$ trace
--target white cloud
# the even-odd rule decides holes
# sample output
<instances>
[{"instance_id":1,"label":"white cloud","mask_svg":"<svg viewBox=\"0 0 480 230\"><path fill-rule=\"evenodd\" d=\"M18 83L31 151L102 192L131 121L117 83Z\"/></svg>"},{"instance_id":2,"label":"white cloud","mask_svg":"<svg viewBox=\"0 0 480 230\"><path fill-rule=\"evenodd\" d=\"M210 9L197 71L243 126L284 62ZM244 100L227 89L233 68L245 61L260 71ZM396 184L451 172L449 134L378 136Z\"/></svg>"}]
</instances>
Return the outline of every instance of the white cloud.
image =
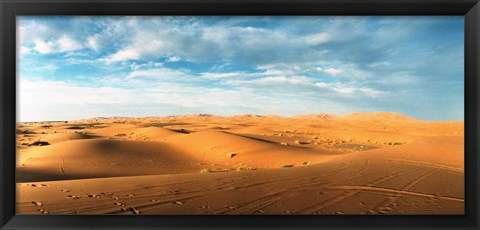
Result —
<instances>
[{"instance_id":1,"label":"white cloud","mask_svg":"<svg viewBox=\"0 0 480 230\"><path fill-rule=\"evenodd\" d=\"M40 80L28 80L22 77L19 86L18 108L20 121L57 120L65 120L87 118L99 116L127 115L136 117L158 115L170 115L194 113L212 113L222 115L231 115L243 113L268 113L286 111L294 107L301 107L284 104L268 103L272 98L259 95L249 90L231 90L219 88L209 88L173 83L157 82L141 88L92 87L80 86L62 81ZM52 110L52 104L56 109ZM289 98L284 100L288 102Z\"/></svg>"},{"instance_id":2,"label":"white cloud","mask_svg":"<svg viewBox=\"0 0 480 230\"><path fill-rule=\"evenodd\" d=\"M166 68L155 68L151 69L138 69L133 71L127 75L126 80L139 77L144 77L168 80L176 81L181 80L189 79L193 78L189 75L189 73L179 70Z\"/></svg>"},{"instance_id":3,"label":"white cloud","mask_svg":"<svg viewBox=\"0 0 480 230\"><path fill-rule=\"evenodd\" d=\"M125 23L129 28L128 33L129 41L113 53L104 59L108 63L140 59L153 60L163 57L172 62L181 60L198 63L235 58L239 61L251 64L273 63L279 60L291 60L292 55L296 57L295 62L301 62L305 59L325 54L322 49L309 49L311 43L317 44L329 40L330 36L324 33L316 34L307 38L310 43L305 44L305 38L290 37L287 31L248 26L213 24L205 25L202 20L187 18L182 22L175 23L164 18L155 18L147 20L136 20L133 24ZM187 19L193 20L192 24L184 24ZM301 60L296 60L302 56Z\"/></svg>"},{"instance_id":4,"label":"white cloud","mask_svg":"<svg viewBox=\"0 0 480 230\"><path fill-rule=\"evenodd\" d=\"M341 94L352 94L357 91L357 89L353 87L332 87L331 89Z\"/></svg>"},{"instance_id":5,"label":"white cloud","mask_svg":"<svg viewBox=\"0 0 480 230\"><path fill-rule=\"evenodd\" d=\"M358 90L363 93L369 96L374 97L381 95L384 95L388 93L386 92L381 90L377 90L369 88L359 88Z\"/></svg>"},{"instance_id":6,"label":"white cloud","mask_svg":"<svg viewBox=\"0 0 480 230\"><path fill-rule=\"evenodd\" d=\"M325 43L332 40L332 36L330 34L323 32L321 33L309 35L305 37L304 38L305 42L311 45L316 45L320 44Z\"/></svg>"},{"instance_id":7,"label":"white cloud","mask_svg":"<svg viewBox=\"0 0 480 230\"><path fill-rule=\"evenodd\" d=\"M261 75L260 73L255 73L235 72L219 72L221 73L213 72L205 72L200 75L202 78L213 79L221 80L223 79L240 78L253 77Z\"/></svg>"},{"instance_id":8,"label":"white cloud","mask_svg":"<svg viewBox=\"0 0 480 230\"><path fill-rule=\"evenodd\" d=\"M318 88L325 89L329 88L329 84L322 82L317 82L313 84Z\"/></svg>"},{"instance_id":9,"label":"white cloud","mask_svg":"<svg viewBox=\"0 0 480 230\"><path fill-rule=\"evenodd\" d=\"M159 62L152 62L151 60L151 62L140 64L138 64L135 62L130 65L130 68L133 70L138 70L144 68L151 68L162 67L163 65L163 63Z\"/></svg>"},{"instance_id":10,"label":"white cloud","mask_svg":"<svg viewBox=\"0 0 480 230\"><path fill-rule=\"evenodd\" d=\"M42 54L59 53L78 50L82 48L82 46L76 41L69 37L65 35L62 36L56 40L52 40L46 41L38 38L33 40L34 44L35 44L33 48L33 49Z\"/></svg>"},{"instance_id":11,"label":"white cloud","mask_svg":"<svg viewBox=\"0 0 480 230\"><path fill-rule=\"evenodd\" d=\"M361 96L375 97L386 94L388 92L366 87L358 87L354 85L348 85L336 82L326 82L316 81L315 79L304 76L295 76L275 76L265 77L249 80L228 80L224 82L227 84L248 88L255 88L259 87L275 91L275 90L283 89L286 91L291 91L293 86L302 88L297 88L294 90L300 90L299 93L310 94L314 94L319 88L324 92L330 92L330 96L336 97L335 95L343 97L345 96L349 97L354 96L363 97Z\"/></svg>"},{"instance_id":12,"label":"white cloud","mask_svg":"<svg viewBox=\"0 0 480 230\"><path fill-rule=\"evenodd\" d=\"M33 48L33 49L42 54L47 54L53 52L55 44L51 41L47 42L44 41L39 39L35 39L34 41L35 45Z\"/></svg>"},{"instance_id":13,"label":"white cloud","mask_svg":"<svg viewBox=\"0 0 480 230\"><path fill-rule=\"evenodd\" d=\"M301 76L293 76L291 77L268 77L262 78L256 81L257 83L264 84L271 84L286 83L294 85L308 85L311 83L307 77Z\"/></svg>"},{"instance_id":14,"label":"white cloud","mask_svg":"<svg viewBox=\"0 0 480 230\"><path fill-rule=\"evenodd\" d=\"M60 52L64 52L69 51L81 49L82 47L79 43L69 37L65 35L58 40L58 47Z\"/></svg>"},{"instance_id":15,"label":"white cloud","mask_svg":"<svg viewBox=\"0 0 480 230\"><path fill-rule=\"evenodd\" d=\"M25 44L33 41L37 39L40 40L44 40L44 38L51 37L54 33L50 27L41 23L39 23L33 20L33 21L24 22L20 22L19 24L17 36L18 34L19 44Z\"/></svg>"},{"instance_id":16,"label":"white cloud","mask_svg":"<svg viewBox=\"0 0 480 230\"><path fill-rule=\"evenodd\" d=\"M20 78L21 80L18 86L19 92L18 100L19 110L19 121L49 120L68 119L77 119L79 114L84 114L86 108L90 109L91 116L97 116L93 111L97 111L105 105L120 105L132 103L138 103L143 101L142 97L128 90L118 88L106 87L85 87L73 85L62 81L40 80L28 80L24 78ZM52 106L56 107L52 110Z\"/></svg>"},{"instance_id":17,"label":"white cloud","mask_svg":"<svg viewBox=\"0 0 480 230\"><path fill-rule=\"evenodd\" d=\"M334 75L338 75L344 72L343 71L343 70L336 68L328 68L324 70L327 73L336 76Z\"/></svg>"},{"instance_id":18,"label":"white cloud","mask_svg":"<svg viewBox=\"0 0 480 230\"><path fill-rule=\"evenodd\" d=\"M98 51L99 47L98 40L99 40L99 36L97 35L92 35L94 36L90 36L87 38L88 46L92 49L96 51Z\"/></svg>"},{"instance_id":19,"label":"white cloud","mask_svg":"<svg viewBox=\"0 0 480 230\"><path fill-rule=\"evenodd\" d=\"M167 58L167 62L177 62L181 60L181 58L177 56L172 56Z\"/></svg>"},{"instance_id":20,"label":"white cloud","mask_svg":"<svg viewBox=\"0 0 480 230\"><path fill-rule=\"evenodd\" d=\"M139 51L135 49L124 49L126 50L121 50L111 55L106 58L100 59L107 63L111 63L120 61L131 60L136 60L140 59L141 56Z\"/></svg>"},{"instance_id":21,"label":"white cloud","mask_svg":"<svg viewBox=\"0 0 480 230\"><path fill-rule=\"evenodd\" d=\"M304 74L312 72L310 67L311 63L294 64L290 63L272 63L274 64L261 65L256 68L263 71L262 75L267 76L288 76Z\"/></svg>"},{"instance_id":22,"label":"white cloud","mask_svg":"<svg viewBox=\"0 0 480 230\"><path fill-rule=\"evenodd\" d=\"M20 54L23 55L28 54L32 49L28 47L24 46L20 46Z\"/></svg>"},{"instance_id":23,"label":"white cloud","mask_svg":"<svg viewBox=\"0 0 480 230\"><path fill-rule=\"evenodd\" d=\"M342 86L344 85L332 85L331 88L334 91L342 95L349 96L355 96L359 95L371 97L376 97L381 95L385 95L389 92L378 90L366 87Z\"/></svg>"},{"instance_id":24,"label":"white cloud","mask_svg":"<svg viewBox=\"0 0 480 230\"><path fill-rule=\"evenodd\" d=\"M287 84L292 85L301 85L308 86L313 84L311 82L307 77L303 76L293 76L289 77L281 76L271 76L269 77L264 77L251 80L229 80L225 81L225 83L238 86L261 86L269 85L267 86L278 85L283 85Z\"/></svg>"},{"instance_id":25,"label":"white cloud","mask_svg":"<svg viewBox=\"0 0 480 230\"><path fill-rule=\"evenodd\" d=\"M97 104L110 103L120 104L134 100L138 100L139 98L128 93L128 90L110 87L89 87L77 86L63 81L43 80L25 80L23 77L19 84L20 92L21 104L28 104L30 105L35 104L43 106L62 104L70 104L74 105L89 104L93 103Z\"/></svg>"}]
</instances>

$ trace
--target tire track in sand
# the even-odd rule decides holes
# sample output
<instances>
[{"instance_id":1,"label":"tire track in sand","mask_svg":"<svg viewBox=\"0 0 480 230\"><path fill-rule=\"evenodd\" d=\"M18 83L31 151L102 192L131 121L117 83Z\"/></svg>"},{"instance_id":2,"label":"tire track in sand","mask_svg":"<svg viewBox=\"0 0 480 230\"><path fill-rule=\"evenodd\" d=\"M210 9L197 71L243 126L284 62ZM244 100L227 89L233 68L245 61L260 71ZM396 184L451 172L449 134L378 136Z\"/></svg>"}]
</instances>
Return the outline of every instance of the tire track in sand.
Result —
<instances>
[{"instance_id":1,"label":"tire track in sand","mask_svg":"<svg viewBox=\"0 0 480 230\"><path fill-rule=\"evenodd\" d=\"M358 193L358 191L349 191L349 192L336 196L333 197L321 202L315 204L305 208L298 211L300 213L313 213L321 211L321 210L330 206L334 204L342 201ZM411 168L399 171L378 179L372 182L367 184L366 186L373 186L377 184L396 177L412 172L419 168L421 168L421 166ZM328 186L325 188L330 188L333 186Z\"/></svg>"}]
</instances>

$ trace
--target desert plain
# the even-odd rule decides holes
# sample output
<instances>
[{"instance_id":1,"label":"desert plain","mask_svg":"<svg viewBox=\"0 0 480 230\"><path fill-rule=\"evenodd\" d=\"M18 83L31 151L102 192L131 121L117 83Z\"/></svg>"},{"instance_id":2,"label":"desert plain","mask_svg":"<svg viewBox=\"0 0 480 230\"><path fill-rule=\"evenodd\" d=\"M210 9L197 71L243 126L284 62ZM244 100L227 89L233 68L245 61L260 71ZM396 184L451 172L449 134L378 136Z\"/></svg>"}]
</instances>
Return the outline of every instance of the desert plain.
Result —
<instances>
[{"instance_id":1,"label":"desert plain","mask_svg":"<svg viewBox=\"0 0 480 230\"><path fill-rule=\"evenodd\" d=\"M329 114L310 114L285 117L276 115L256 115L220 116L204 114L142 118L104 117L73 121L43 122L25 122L17 124L16 209L17 214L263 214L464 214L464 121L431 122L418 120L401 114L386 112L368 112L338 116Z\"/></svg>"}]
</instances>

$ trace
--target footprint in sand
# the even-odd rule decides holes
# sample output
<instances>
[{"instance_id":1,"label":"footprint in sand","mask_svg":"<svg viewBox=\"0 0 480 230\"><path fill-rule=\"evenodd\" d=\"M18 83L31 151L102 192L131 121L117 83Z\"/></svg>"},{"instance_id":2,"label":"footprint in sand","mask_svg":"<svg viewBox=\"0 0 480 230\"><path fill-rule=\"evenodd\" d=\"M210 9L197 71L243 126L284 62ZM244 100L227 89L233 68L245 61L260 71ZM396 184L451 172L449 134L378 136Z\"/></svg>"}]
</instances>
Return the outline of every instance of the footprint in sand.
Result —
<instances>
[{"instance_id":1,"label":"footprint in sand","mask_svg":"<svg viewBox=\"0 0 480 230\"><path fill-rule=\"evenodd\" d=\"M137 214L137 215L141 213L139 210L133 207L129 207L128 210L132 212L133 214Z\"/></svg>"},{"instance_id":2,"label":"footprint in sand","mask_svg":"<svg viewBox=\"0 0 480 230\"><path fill-rule=\"evenodd\" d=\"M237 208L233 206L227 205L229 206L225 206L225 208L232 210L236 210Z\"/></svg>"},{"instance_id":3,"label":"footprint in sand","mask_svg":"<svg viewBox=\"0 0 480 230\"><path fill-rule=\"evenodd\" d=\"M344 214L344 213L340 211L336 211L335 214L341 215L339 214Z\"/></svg>"},{"instance_id":4,"label":"footprint in sand","mask_svg":"<svg viewBox=\"0 0 480 230\"><path fill-rule=\"evenodd\" d=\"M284 213L289 214L293 214L294 212L289 210L285 210Z\"/></svg>"},{"instance_id":5,"label":"footprint in sand","mask_svg":"<svg viewBox=\"0 0 480 230\"><path fill-rule=\"evenodd\" d=\"M86 196L90 198L100 198L100 195L92 194L87 194Z\"/></svg>"},{"instance_id":6,"label":"footprint in sand","mask_svg":"<svg viewBox=\"0 0 480 230\"><path fill-rule=\"evenodd\" d=\"M200 208L205 209L207 209L211 207L209 206L203 205L205 206L200 206Z\"/></svg>"},{"instance_id":7,"label":"footprint in sand","mask_svg":"<svg viewBox=\"0 0 480 230\"><path fill-rule=\"evenodd\" d=\"M45 210L41 209L38 209L40 210L36 210L43 214L49 214L49 212Z\"/></svg>"},{"instance_id":8,"label":"footprint in sand","mask_svg":"<svg viewBox=\"0 0 480 230\"><path fill-rule=\"evenodd\" d=\"M115 200L119 200L119 197L113 196L115 197L111 197Z\"/></svg>"},{"instance_id":9,"label":"footprint in sand","mask_svg":"<svg viewBox=\"0 0 480 230\"><path fill-rule=\"evenodd\" d=\"M267 212L264 210L257 210L257 212L263 214Z\"/></svg>"},{"instance_id":10,"label":"footprint in sand","mask_svg":"<svg viewBox=\"0 0 480 230\"><path fill-rule=\"evenodd\" d=\"M184 205L184 202L180 201L173 201L175 202L171 202L178 205L182 205L180 206Z\"/></svg>"},{"instance_id":11,"label":"footprint in sand","mask_svg":"<svg viewBox=\"0 0 480 230\"><path fill-rule=\"evenodd\" d=\"M125 195L130 198L135 198L135 195L133 194L127 194L129 195Z\"/></svg>"},{"instance_id":12,"label":"footprint in sand","mask_svg":"<svg viewBox=\"0 0 480 230\"><path fill-rule=\"evenodd\" d=\"M32 201L31 203L35 206L43 206L43 203L38 201Z\"/></svg>"},{"instance_id":13,"label":"footprint in sand","mask_svg":"<svg viewBox=\"0 0 480 230\"><path fill-rule=\"evenodd\" d=\"M73 195L69 195L66 197L73 199L80 199L80 196Z\"/></svg>"},{"instance_id":14,"label":"footprint in sand","mask_svg":"<svg viewBox=\"0 0 480 230\"><path fill-rule=\"evenodd\" d=\"M126 204L119 202L115 202L112 204L119 206L126 206Z\"/></svg>"},{"instance_id":15,"label":"footprint in sand","mask_svg":"<svg viewBox=\"0 0 480 230\"><path fill-rule=\"evenodd\" d=\"M48 187L48 185L44 184L37 184L39 185L35 184L27 184L27 186L38 187Z\"/></svg>"},{"instance_id":16,"label":"footprint in sand","mask_svg":"<svg viewBox=\"0 0 480 230\"><path fill-rule=\"evenodd\" d=\"M59 191L65 192L69 192L71 191L67 189L63 189Z\"/></svg>"},{"instance_id":17,"label":"footprint in sand","mask_svg":"<svg viewBox=\"0 0 480 230\"><path fill-rule=\"evenodd\" d=\"M159 200L151 199L153 200L149 200L149 202L157 202Z\"/></svg>"}]
</instances>

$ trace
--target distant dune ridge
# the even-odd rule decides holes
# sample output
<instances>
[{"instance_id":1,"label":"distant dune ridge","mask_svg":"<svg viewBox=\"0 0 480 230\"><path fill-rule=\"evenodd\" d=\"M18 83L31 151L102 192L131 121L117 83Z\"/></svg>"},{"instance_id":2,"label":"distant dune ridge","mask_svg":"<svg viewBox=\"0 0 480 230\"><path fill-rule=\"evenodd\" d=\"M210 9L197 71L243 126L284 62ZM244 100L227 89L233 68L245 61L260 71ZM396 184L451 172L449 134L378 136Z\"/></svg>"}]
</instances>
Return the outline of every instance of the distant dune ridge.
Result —
<instances>
[{"instance_id":1,"label":"distant dune ridge","mask_svg":"<svg viewBox=\"0 0 480 230\"><path fill-rule=\"evenodd\" d=\"M341 117L341 118L348 119L355 119L376 120L381 120L385 119L392 120L408 120L412 121L417 119L401 114L392 112L369 112L367 113L353 113L347 114Z\"/></svg>"},{"instance_id":2,"label":"distant dune ridge","mask_svg":"<svg viewBox=\"0 0 480 230\"><path fill-rule=\"evenodd\" d=\"M135 118L123 117L102 117L64 122L29 122L17 124L17 212L23 214L291 214L464 214L464 121L434 122L422 121L401 114L388 112L349 113L339 116L331 114L309 114L290 116L248 114L233 116L219 116L211 114L197 114L173 116Z\"/></svg>"}]
</instances>

